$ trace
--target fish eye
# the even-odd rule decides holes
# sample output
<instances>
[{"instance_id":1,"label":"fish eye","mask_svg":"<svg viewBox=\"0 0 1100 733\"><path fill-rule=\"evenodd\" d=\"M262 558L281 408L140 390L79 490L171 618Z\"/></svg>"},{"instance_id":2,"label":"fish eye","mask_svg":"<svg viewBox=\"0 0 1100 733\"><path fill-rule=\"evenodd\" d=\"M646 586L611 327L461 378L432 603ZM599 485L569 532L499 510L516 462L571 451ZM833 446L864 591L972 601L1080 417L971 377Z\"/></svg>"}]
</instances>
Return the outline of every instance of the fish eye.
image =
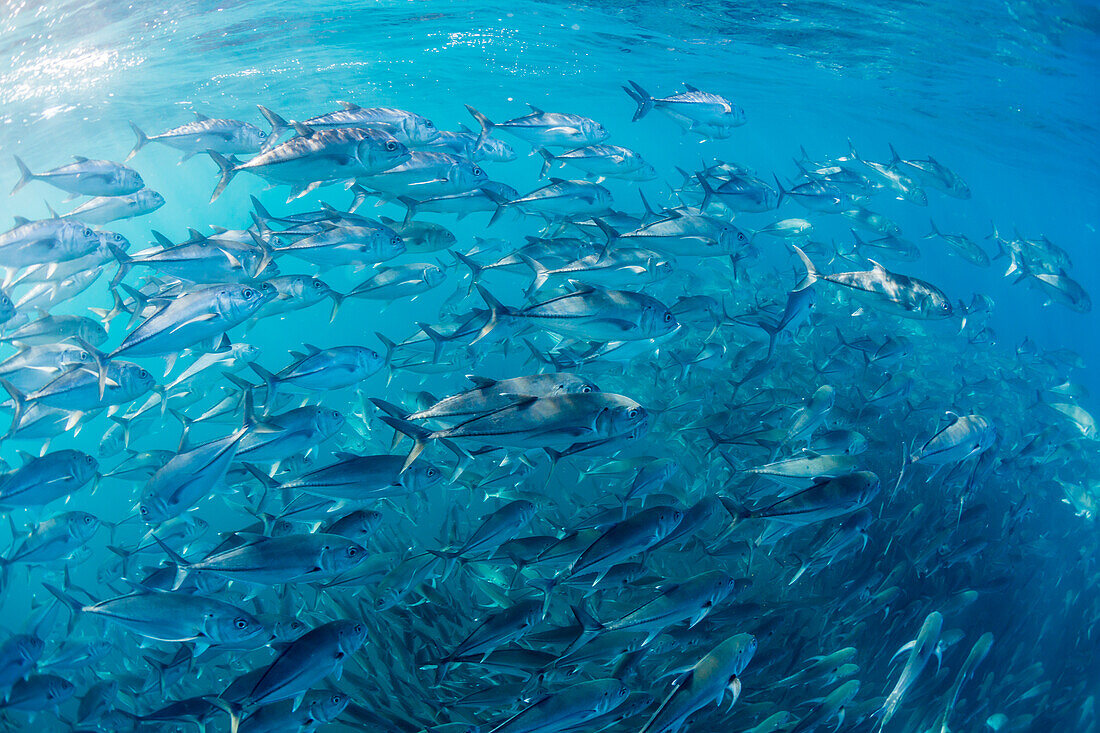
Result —
<instances>
[{"instance_id":1,"label":"fish eye","mask_svg":"<svg viewBox=\"0 0 1100 733\"><path fill-rule=\"evenodd\" d=\"M593 390L591 386L589 385L585 385L581 388L580 392L584 394L587 394L592 392Z\"/></svg>"},{"instance_id":2,"label":"fish eye","mask_svg":"<svg viewBox=\"0 0 1100 733\"><path fill-rule=\"evenodd\" d=\"M475 176L479 177L483 175L483 170L478 167L474 167L473 172L474 176Z\"/></svg>"},{"instance_id":3,"label":"fish eye","mask_svg":"<svg viewBox=\"0 0 1100 733\"><path fill-rule=\"evenodd\" d=\"M235 622L235 626L239 629L244 629L248 626L248 622L242 618L238 618Z\"/></svg>"},{"instance_id":4,"label":"fish eye","mask_svg":"<svg viewBox=\"0 0 1100 733\"><path fill-rule=\"evenodd\" d=\"M94 234L93 233L91 229L86 227L83 231L83 235L86 237L90 237Z\"/></svg>"},{"instance_id":5,"label":"fish eye","mask_svg":"<svg viewBox=\"0 0 1100 733\"><path fill-rule=\"evenodd\" d=\"M392 152L397 150L397 146L394 141L390 141L385 144L385 150Z\"/></svg>"},{"instance_id":6,"label":"fish eye","mask_svg":"<svg viewBox=\"0 0 1100 733\"><path fill-rule=\"evenodd\" d=\"M315 289L322 289L323 287L323 283L319 280L314 280L313 285Z\"/></svg>"},{"instance_id":7,"label":"fish eye","mask_svg":"<svg viewBox=\"0 0 1100 733\"><path fill-rule=\"evenodd\" d=\"M149 373L145 370L141 369L138 374L139 378L144 379L148 378L150 377Z\"/></svg>"},{"instance_id":8,"label":"fish eye","mask_svg":"<svg viewBox=\"0 0 1100 733\"><path fill-rule=\"evenodd\" d=\"M334 704L338 704L342 701L339 695L333 695L330 701Z\"/></svg>"},{"instance_id":9,"label":"fish eye","mask_svg":"<svg viewBox=\"0 0 1100 733\"><path fill-rule=\"evenodd\" d=\"M88 352L81 351L79 357L81 361L87 361L88 357L90 356L86 353Z\"/></svg>"},{"instance_id":10,"label":"fish eye","mask_svg":"<svg viewBox=\"0 0 1100 733\"><path fill-rule=\"evenodd\" d=\"M430 128L434 128L434 123L430 120L425 120L425 127Z\"/></svg>"},{"instance_id":11,"label":"fish eye","mask_svg":"<svg viewBox=\"0 0 1100 733\"><path fill-rule=\"evenodd\" d=\"M265 133L265 132L261 130L257 132L260 138L265 138L267 137L267 133Z\"/></svg>"},{"instance_id":12,"label":"fish eye","mask_svg":"<svg viewBox=\"0 0 1100 733\"><path fill-rule=\"evenodd\" d=\"M628 417L632 419L637 418L639 413L638 409L636 408L631 408L628 412Z\"/></svg>"},{"instance_id":13,"label":"fish eye","mask_svg":"<svg viewBox=\"0 0 1100 733\"><path fill-rule=\"evenodd\" d=\"M426 472L426 476L430 478L435 476L436 471L434 468L429 468Z\"/></svg>"},{"instance_id":14,"label":"fish eye","mask_svg":"<svg viewBox=\"0 0 1100 733\"><path fill-rule=\"evenodd\" d=\"M671 323L673 319L673 317L671 313L667 311L664 315L663 319L665 323Z\"/></svg>"},{"instance_id":15,"label":"fish eye","mask_svg":"<svg viewBox=\"0 0 1100 733\"><path fill-rule=\"evenodd\" d=\"M142 517L146 517L149 515L149 511L147 507L143 506L141 506L139 511Z\"/></svg>"},{"instance_id":16,"label":"fish eye","mask_svg":"<svg viewBox=\"0 0 1100 733\"><path fill-rule=\"evenodd\" d=\"M122 241L123 237L119 234L115 233L112 237L117 241Z\"/></svg>"},{"instance_id":17,"label":"fish eye","mask_svg":"<svg viewBox=\"0 0 1100 733\"><path fill-rule=\"evenodd\" d=\"M243 291L243 297L247 300L252 299L256 292L249 288Z\"/></svg>"},{"instance_id":18,"label":"fish eye","mask_svg":"<svg viewBox=\"0 0 1100 733\"><path fill-rule=\"evenodd\" d=\"M357 555L359 550L355 547L353 546L348 548L348 552L349 556L353 557Z\"/></svg>"},{"instance_id":19,"label":"fish eye","mask_svg":"<svg viewBox=\"0 0 1100 733\"><path fill-rule=\"evenodd\" d=\"M363 628L362 624L356 624L354 628L354 631L358 634L363 632Z\"/></svg>"}]
</instances>

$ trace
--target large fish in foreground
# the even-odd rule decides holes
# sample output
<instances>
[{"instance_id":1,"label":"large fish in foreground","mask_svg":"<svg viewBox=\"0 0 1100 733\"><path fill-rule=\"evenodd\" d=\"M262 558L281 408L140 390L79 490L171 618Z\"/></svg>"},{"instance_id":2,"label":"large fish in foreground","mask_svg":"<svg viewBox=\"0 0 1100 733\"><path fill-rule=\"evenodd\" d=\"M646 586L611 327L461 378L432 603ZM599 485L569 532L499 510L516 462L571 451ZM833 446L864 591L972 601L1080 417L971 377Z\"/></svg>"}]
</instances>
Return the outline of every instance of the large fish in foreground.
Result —
<instances>
[{"instance_id":1,"label":"large fish in foreground","mask_svg":"<svg viewBox=\"0 0 1100 733\"><path fill-rule=\"evenodd\" d=\"M951 302L941 290L925 281L891 272L872 259L872 270L824 274L820 273L805 253L799 247L792 245L806 269L806 275L794 290L803 290L819 280L836 286L860 302L879 310L908 318L928 320L949 318L953 312Z\"/></svg>"},{"instance_id":2,"label":"large fish in foreground","mask_svg":"<svg viewBox=\"0 0 1100 733\"><path fill-rule=\"evenodd\" d=\"M655 108L669 116L687 131L696 133L705 138L723 139L731 136L733 128L743 126L747 120L743 108L718 95L704 91L685 83L685 91L662 98L655 98L632 80L630 86L622 88L638 106L633 118L636 122Z\"/></svg>"},{"instance_id":3,"label":"large fish in foreground","mask_svg":"<svg viewBox=\"0 0 1100 733\"><path fill-rule=\"evenodd\" d=\"M220 170L220 179L211 196L211 201L215 201L238 172L247 171L274 183L288 184L292 187L287 201L296 199L324 184L352 179L381 172L400 164L409 158L408 148L386 133L368 128L343 128L316 131L300 126L299 136L263 152L244 163L225 157L214 151L207 151Z\"/></svg>"},{"instance_id":4,"label":"large fish in foreground","mask_svg":"<svg viewBox=\"0 0 1100 733\"><path fill-rule=\"evenodd\" d=\"M729 638L722 642L677 679L675 687L642 729L640 733L674 733L682 728L688 717L708 704L720 705L727 691L735 702L740 695L742 687L740 676L754 656L758 645L757 639L752 635L743 633Z\"/></svg>"},{"instance_id":5,"label":"large fish in foreground","mask_svg":"<svg viewBox=\"0 0 1100 733\"><path fill-rule=\"evenodd\" d=\"M598 392L594 393L562 394L546 397L519 396L510 405L481 414L453 427L432 431L393 415L386 415L382 419L397 430L414 438L415 444L404 464L406 470L431 441L442 440L477 443L491 447L540 448L566 448L578 444L606 440L645 429L649 414L640 404L625 396Z\"/></svg>"}]
</instances>

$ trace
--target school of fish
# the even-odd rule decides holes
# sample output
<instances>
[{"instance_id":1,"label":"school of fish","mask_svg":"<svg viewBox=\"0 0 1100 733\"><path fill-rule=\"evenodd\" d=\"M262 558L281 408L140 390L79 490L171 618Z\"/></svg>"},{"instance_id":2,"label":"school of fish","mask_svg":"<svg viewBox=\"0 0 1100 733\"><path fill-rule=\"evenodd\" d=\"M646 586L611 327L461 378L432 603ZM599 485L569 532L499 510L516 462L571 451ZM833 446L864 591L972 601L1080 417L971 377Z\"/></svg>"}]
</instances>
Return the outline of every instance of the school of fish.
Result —
<instances>
[{"instance_id":1,"label":"school of fish","mask_svg":"<svg viewBox=\"0 0 1100 733\"><path fill-rule=\"evenodd\" d=\"M130 123L137 142L124 162L80 157L51 170L15 158L16 191L33 185L68 213L19 219L0 238L0 376L7 424L0 504L12 537L0 543L0 729L15 731L378 731L388 733L534 733L1095 731L1099 637L1097 428L1073 371L1085 368L1074 351L997 345L987 295L954 293L905 272L925 247L946 248L963 268L1005 260L1006 275L1078 313L1092 308L1066 251L1042 235L966 233L937 212L925 237L906 236L884 211L973 196L962 177L934 157L873 159L855 148L797 153L791 169L765 174L726 160L660 171L626 143L637 126L660 125L700 141L704 157L752 118L731 99L688 85L659 97L627 80L634 119L596 119L532 106L490 118L473 106L456 109L453 132L410 110L345 103L292 120L262 105L256 123L201 115L163 131L147 120ZM149 231L147 247L111 231L111 226L174 205L132 167L161 145L182 153L178 176L213 193L253 186L252 209L227 222L195 218L186 234ZM472 240L447 228L468 216L482 234ZM65 446L77 435L99 442L96 455ZM316 339L296 339L293 318L316 325Z\"/></svg>"}]
</instances>

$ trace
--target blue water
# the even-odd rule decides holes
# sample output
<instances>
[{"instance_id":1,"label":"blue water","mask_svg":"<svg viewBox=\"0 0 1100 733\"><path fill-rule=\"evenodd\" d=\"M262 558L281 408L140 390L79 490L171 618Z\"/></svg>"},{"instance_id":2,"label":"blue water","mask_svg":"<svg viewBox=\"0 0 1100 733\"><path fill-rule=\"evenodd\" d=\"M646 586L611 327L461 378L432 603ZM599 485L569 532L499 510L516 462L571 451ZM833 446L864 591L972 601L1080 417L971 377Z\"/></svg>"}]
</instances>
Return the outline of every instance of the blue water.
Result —
<instances>
[{"instance_id":1,"label":"blue water","mask_svg":"<svg viewBox=\"0 0 1100 733\"><path fill-rule=\"evenodd\" d=\"M673 207L678 166L692 171L721 159L793 179L800 146L816 159L847 154L849 139L864 157L886 162L891 143L907 158L934 157L966 179L974 198L962 201L931 193L927 209L879 197L872 208L893 218L922 250L921 259L890 268L934 282L956 303L984 293L997 304L989 321L996 343L968 344L947 324L928 324L920 351L895 367L915 379L920 398L943 397L918 415L856 425L873 441L867 462L893 487L900 442L927 437L942 411L995 410L987 380L1003 381L1007 397L994 417L1008 458L1049 423L1058 425L1058 439L1040 462L1003 465L976 501L989 507L979 531L991 548L942 574L912 567L954 510L935 484L875 510L898 535L880 534L869 550L828 577L767 594L759 586L787 584L790 548L776 555L785 563L748 565L760 602L778 604L767 624L730 617L682 656L691 665L724 636L752 629L761 639L764 672L744 675L744 697L727 717L708 710L684 730L748 730L774 711L803 715L838 683L792 688L777 683L812 656L855 645L862 686L841 730L873 730L876 710L898 677L889 656L915 636L926 613L940 608L962 638L944 650L942 673L914 688L886 730L928 731L961 662L980 633L994 631L994 649L962 694L950 730L1096 730L1095 698L1100 689L1095 518L1074 515L1054 477L1097 491L1096 444L1036 406L1032 395L1067 378L1083 386L1082 408L1100 409L1100 311L1078 314L1003 276L1007 259L981 270L949 255L942 242L921 239L931 214L942 231L964 232L993 254L991 222L1004 234L1046 235L1072 256L1071 275L1090 293L1100 292L1100 7L1094 2L943 2L650 3L456 2L87 2L7 3L0 12L0 188L9 190L19 177L9 155L18 154L36 171L60 165L73 155L122 161L133 143L129 120L154 133L193 120L193 112L263 124L257 103L297 120L335 109L337 100L415 110L445 130L475 124L462 105L470 103L496 121L522 115L526 104L597 118L611 133L610 142L637 150L658 169L658 180L640 185L650 200ZM211 205L217 167L202 155L177 166L178 152L150 144L131 163L169 203L147 217L105 225L143 248L155 229L180 242L189 228L246 228L253 194L275 213L313 210L322 201L346 210L352 196L336 185L285 205L285 193L243 174ZM412 612L372 621L371 661L337 685L381 721L372 730L413 731L452 719L477 721L485 731L519 708L513 703L442 713L443 692L401 652L392 672L377 670L392 632L420 643L436 629ZM330 324L326 304L230 336L261 347L260 363L275 371L304 343L381 345L375 331L397 341L414 334L416 321L433 321L466 272L451 267L445 286L410 304L348 303ZM633 103L619 88L630 78L657 94L674 92L684 82L724 95L746 110L747 123L726 140L700 142L657 113L632 124ZM461 539L495 506L476 491L448 490L415 510L416 524L388 509L382 549L433 548ZM359 387L361 395L401 401L420 389L441 397L465 389L465 371L512 376L532 370L514 350L506 357L473 353L468 369L439 374L377 374ZM60 564L17 571L3 591L0 633L24 631L32 606L49 601L41 583L61 581ZM758 263L724 295L741 312L755 304L757 283L778 270L787 289L802 275L782 242L761 238ZM390 433L351 390L324 402L352 415L361 433L324 446L315 465L328 463L334 450L387 450ZM220 660L167 694L123 695L121 707L143 712L184 697L215 692L251 665ZM871 551L889 559L874 569L900 589L898 600L866 614L840 603L845 583L870 570ZM135 640L113 630L119 651L91 668L69 673L79 696L99 677L117 677L126 691L148 671L134 660ZM130 515L141 485L107 480L68 503L116 522ZM540 224L508 217L490 229L480 214L460 221L440 216L466 252L480 236L518 243ZM439 598L457 604L434 642L447 650L467 633L485 600L454 580ZM37 182L0 201L0 220L47 217L46 203L67 212L62 193ZM703 456L701 434L685 428L708 411L697 406L689 416L664 416L647 449L675 454L674 438ZM786 204L781 211L737 217L752 230L780 218L805 216L819 225L816 239L848 244L848 225ZM101 599L113 592L97 582L97 569L111 560L104 529L70 570L76 584ZM511 139L520 157L515 163L485 164L489 175L524 192L535 188L542 160ZM109 423L101 416L49 442L49 450L73 446L94 455ZM253 520L217 496L199 510L218 531L237 530ZM1049 383L1019 383L1039 373L1014 355L1025 338L1056 358ZM110 307L107 274L85 294L55 309L58 314ZM664 699L667 667L654 663L629 679L630 689ZM134 441L137 450L176 449L180 431L171 419ZM812 374L783 383L798 357L788 351L771 384L797 392L783 409L813 391ZM638 213L637 185L611 181L617 208ZM603 388L668 404L637 377ZM13 467L42 443L3 441L0 454ZM332 286L345 291L366 275L344 271L323 274ZM820 335L847 321L844 309L830 309L814 327ZM14 514L22 529L61 509ZM401 218L401 207L367 205L360 213ZM30 730L26 712L7 712L10 730ZM41 730L68 730L48 711L36 719ZM700 477L720 470L719 459L707 453L710 465L690 461ZM302 616L310 626L335 615L326 605ZM357 688L374 668L385 694ZM981 601L967 612L957 593L977 589ZM126 318L111 323L109 346L120 343ZM76 628L89 640L104 627L85 619ZM611 730L640 730L649 716L644 713ZM564 528L576 504L548 513ZM856 386L856 375L827 376L841 389ZM580 484L592 501L603 498L603 484ZM64 636L64 615L49 636L52 651ZM611 663L584 669L582 677L608 676ZM715 403L737 404L720 379ZM351 716L330 729L361 729ZM776 281L767 280L768 296L782 296ZM703 388L682 384L685 400ZM167 659L175 646L153 645ZM904 322L894 334L923 328ZM133 543L132 527L117 536Z\"/></svg>"}]
</instances>

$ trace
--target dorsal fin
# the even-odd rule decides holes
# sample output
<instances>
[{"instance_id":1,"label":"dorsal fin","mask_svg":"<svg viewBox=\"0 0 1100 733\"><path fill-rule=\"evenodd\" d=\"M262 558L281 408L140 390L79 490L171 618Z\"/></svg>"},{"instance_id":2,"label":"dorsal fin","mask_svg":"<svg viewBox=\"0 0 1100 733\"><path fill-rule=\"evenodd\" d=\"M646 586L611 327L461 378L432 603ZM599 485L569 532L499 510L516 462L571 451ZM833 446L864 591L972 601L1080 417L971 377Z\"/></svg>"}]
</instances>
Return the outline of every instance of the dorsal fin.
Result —
<instances>
[{"instance_id":1,"label":"dorsal fin","mask_svg":"<svg viewBox=\"0 0 1100 733\"><path fill-rule=\"evenodd\" d=\"M316 130L310 126L297 122L291 124L299 136L306 138L310 138L316 134Z\"/></svg>"},{"instance_id":2,"label":"dorsal fin","mask_svg":"<svg viewBox=\"0 0 1100 733\"><path fill-rule=\"evenodd\" d=\"M497 380L467 373L466 378L474 384L478 389L483 389L491 387L498 382Z\"/></svg>"},{"instance_id":3,"label":"dorsal fin","mask_svg":"<svg viewBox=\"0 0 1100 733\"><path fill-rule=\"evenodd\" d=\"M305 343L302 345L307 349L308 355L312 356L313 355L323 350L313 344Z\"/></svg>"},{"instance_id":4,"label":"dorsal fin","mask_svg":"<svg viewBox=\"0 0 1100 733\"><path fill-rule=\"evenodd\" d=\"M164 248L168 248L173 246L172 241L162 233L156 230L151 230L151 233L158 245Z\"/></svg>"},{"instance_id":5,"label":"dorsal fin","mask_svg":"<svg viewBox=\"0 0 1100 733\"><path fill-rule=\"evenodd\" d=\"M208 238L193 228L189 228L188 233L189 237L188 242L205 242Z\"/></svg>"},{"instance_id":6,"label":"dorsal fin","mask_svg":"<svg viewBox=\"0 0 1100 733\"><path fill-rule=\"evenodd\" d=\"M698 92L699 90L698 88L686 82L683 82L683 86L690 92Z\"/></svg>"},{"instance_id":7,"label":"dorsal fin","mask_svg":"<svg viewBox=\"0 0 1100 733\"><path fill-rule=\"evenodd\" d=\"M202 122L207 121L211 119L210 117L198 111L194 111L193 113L197 121Z\"/></svg>"},{"instance_id":8,"label":"dorsal fin","mask_svg":"<svg viewBox=\"0 0 1100 733\"><path fill-rule=\"evenodd\" d=\"M73 157L74 161L78 163L83 163L85 162L89 159L83 156L74 155Z\"/></svg>"},{"instance_id":9,"label":"dorsal fin","mask_svg":"<svg viewBox=\"0 0 1100 733\"><path fill-rule=\"evenodd\" d=\"M359 105L346 101L338 100L337 102L344 110L349 111L356 111L362 109Z\"/></svg>"},{"instance_id":10,"label":"dorsal fin","mask_svg":"<svg viewBox=\"0 0 1100 733\"><path fill-rule=\"evenodd\" d=\"M530 103L526 103L533 113L538 114L544 114L544 111L538 107Z\"/></svg>"},{"instance_id":11,"label":"dorsal fin","mask_svg":"<svg viewBox=\"0 0 1100 733\"><path fill-rule=\"evenodd\" d=\"M30 222L28 218L21 216L15 216L14 218L15 226L22 226Z\"/></svg>"},{"instance_id":12,"label":"dorsal fin","mask_svg":"<svg viewBox=\"0 0 1100 733\"><path fill-rule=\"evenodd\" d=\"M565 183L568 181L565 179L554 177L549 177L550 183L555 185Z\"/></svg>"},{"instance_id":13,"label":"dorsal fin","mask_svg":"<svg viewBox=\"0 0 1100 733\"><path fill-rule=\"evenodd\" d=\"M879 271L884 272L888 272L888 270L880 263L872 259L867 259L873 267L874 271L879 272Z\"/></svg>"}]
</instances>

